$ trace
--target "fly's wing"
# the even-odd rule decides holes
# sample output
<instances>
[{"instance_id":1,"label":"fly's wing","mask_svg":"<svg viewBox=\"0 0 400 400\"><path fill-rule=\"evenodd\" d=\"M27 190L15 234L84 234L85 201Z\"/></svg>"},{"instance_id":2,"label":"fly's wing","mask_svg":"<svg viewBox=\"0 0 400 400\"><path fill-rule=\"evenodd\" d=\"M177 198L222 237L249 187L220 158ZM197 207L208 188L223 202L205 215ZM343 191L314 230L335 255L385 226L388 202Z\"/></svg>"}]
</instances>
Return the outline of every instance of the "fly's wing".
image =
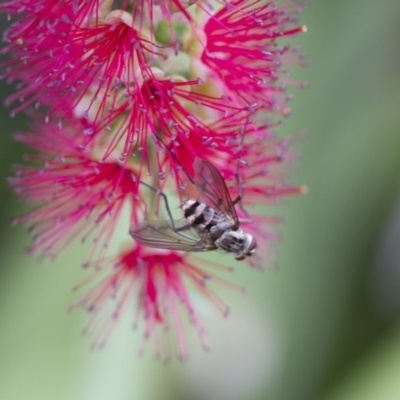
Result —
<instances>
[{"instance_id":1,"label":"fly's wing","mask_svg":"<svg viewBox=\"0 0 400 400\"><path fill-rule=\"evenodd\" d=\"M240 226L235 208L224 180L217 168L209 162L202 159L196 159L194 163L194 181L198 191L200 201L203 202L215 210L219 211L223 215L228 215L233 219L236 226Z\"/></svg>"},{"instance_id":2,"label":"fly's wing","mask_svg":"<svg viewBox=\"0 0 400 400\"><path fill-rule=\"evenodd\" d=\"M205 237L203 238L189 225L184 221L174 221L175 228L172 224L171 220L156 220L154 221L146 221L131 226L129 230L130 235L139 243L149 247L182 251L193 252L199 252L212 250L216 249L216 245Z\"/></svg>"}]
</instances>

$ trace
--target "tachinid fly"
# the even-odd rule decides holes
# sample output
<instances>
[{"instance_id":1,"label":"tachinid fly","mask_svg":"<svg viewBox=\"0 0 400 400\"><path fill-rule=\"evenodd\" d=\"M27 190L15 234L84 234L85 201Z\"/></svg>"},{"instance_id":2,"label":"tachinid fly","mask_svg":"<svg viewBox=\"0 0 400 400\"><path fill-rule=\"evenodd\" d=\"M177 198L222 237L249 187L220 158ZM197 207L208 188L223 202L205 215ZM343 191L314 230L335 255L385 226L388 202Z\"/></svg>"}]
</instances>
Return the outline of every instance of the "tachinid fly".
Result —
<instances>
[{"instance_id":1,"label":"tachinid fly","mask_svg":"<svg viewBox=\"0 0 400 400\"><path fill-rule=\"evenodd\" d=\"M129 230L130 235L138 242L150 247L195 252L199 252L220 249L233 253L236 260L242 260L255 253L256 245L256 239L250 234L245 232L240 226L235 206L241 199L240 194L233 202L224 180L217 168L207 161L202 159L196 159L194 163L194 181L198 194L197 200L187 200L181 206L185 218L181 220L173 220L169 208L166 196L162 193L170 220L163 220L145 221L139 224L132 225Z\"/></svg>"}]
</instances>

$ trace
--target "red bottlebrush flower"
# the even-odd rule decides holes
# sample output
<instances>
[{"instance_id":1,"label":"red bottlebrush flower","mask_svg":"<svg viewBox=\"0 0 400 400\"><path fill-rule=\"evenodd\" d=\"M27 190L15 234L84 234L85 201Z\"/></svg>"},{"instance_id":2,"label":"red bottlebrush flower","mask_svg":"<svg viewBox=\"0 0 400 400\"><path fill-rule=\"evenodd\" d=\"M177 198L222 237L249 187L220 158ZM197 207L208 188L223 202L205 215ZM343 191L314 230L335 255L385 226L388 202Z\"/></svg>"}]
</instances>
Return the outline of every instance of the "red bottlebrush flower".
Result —
<instances>
[{"instance_id":1,"label":"red bottlebrush flower","mask_svg":"<svg viewBox=\"0 0 400 400\"><path fill-rule=\"evenodd\" d=\"M208 148L223 144L229 139L227 135L223 136L202 121L201 115L213 114L221 117L221 121L239 114L245 117L249 111L237 109L227 98L217 98L200 93L198 87L202 85L202 81L176 81L172 79L158 79L153 72L143 84L141 88L125 95L126 99L118 106L119 99L113 98L109 99L110 106L107 110L107 114L100 117L96 116L91 122L94 126L83 145L87 146L107 129L112 131L113 135L103 156L104 160L118 148L122 148L120 158L126 161L130 155L136 155L139 151L141 158L141 164L145 164L150 173L155 172L150 170L148 148L149 143L155 144L156 150L164 151L163 156L158 155L158 172L161 178L166 174L162 167L167 159L170 165L168 169L174 170L182 166L190 171L194 157L205 158L210 152ZM174 155L179 153L179 148L183 149L189 163L183 158ZM199 117L190 111L195 107L198 111ZM230 140L239 135L236 131ZM97 120L102 121L96 125ZM122 145L118 147L121 141Z\"/></svg>"},{"instance_id":2,"label":"red bottlebrush flower","mask_svg":"<svg viewBox=\"0 0 400 400\"><path fill-rule=\"evenodd\" d=\"M79 238L83 241L91 235L96 246L101 245L104 250L111 240L117 226L123 207L130 203L131 210L130 223L137 222L140 214L146 211L146 204L139 192L138 172L133 169L122 168L118 160L100 164L95 158L93 151L79 149L74 131L76 126L60 130L54 136L54 129L47 125L42 127L42 132L16 135L16 138L36 150L37 154L26 157L27 161L34 162L34 166L15 166L16 177L9 179L17 195L25 200L42 204L37 209L15 219L15 223L29 223L35 239L30 251L54 257L72 241Z\"/></svg>"},{"instance_id":3,"label":"red bottlebrush flower","mask_svg":"<svg viewBox=\"0 0 400 400\"><path fill-rule=\"evenodd\" d=\"M170 347L175 347L177 354L180 359L186 358L187 352L184 336L183 327L186 317L182 315L182 311L197 331L204 347L207 348L206 332L199 313L194 304L193 297L189 290L194 290L208 301L223 316L228 315L229 307L208 287L213 282L220 283L236 290L243 289L225 282L215 275L215 269L231 270L201 259L202 269L193 264L195 260L190 261L181 253L171 251L151 249L137 245L108 261L104 269L96 263L96 271L81 283L77 285L75 289L90 286L89 291L70 307L72 308L81 307L94 313L92 320L86 329L87 333L96 335L93 346L98 347L104 345L123 312L129 307L134 314L133 327L140 327L143 323L144 339L143 345L148 339L155 339L155 345L156 355L166 361L170 356ZM171 331L175 334L175 346L170 343L169 338L164 336Z\"/></svg>"},{"instance_id":4,"label":"red bottlebrush flower","mask_svg":"<svg viewBox=\"0 0 400 400\"><path fill-rule=\"evenodd\" d=\"M199 267L200 263L211 271L221 267L176 251L151 249L133 241L128 235L129 227L150 219L167 219L165 195L182 201L194 198L194 160L200 158L219 171L229 190L232 200L242 196L242 201L235 206L243 228L252 236L251 251L258 242L259 260L247 258L250 265L259 266L270 260L277 236L273 228L280 218L261 215L250 206L270 206L282 197L304 192L304 188L290 185L286 177L293 154L288 145L290 140L277 138L273 131L281 124L278 118L288 114L286 86L294 83L288 77L284 66L302 64L302 58L287 44L290 37L306 30L296 24L296 17L299 7L292 1L233 0L208 3L194 0L147 0L114 2L106 0L41 0L37 2L21 1L0 1L0 11L18 19L5 33L6 45L1 52L11 57L2 64L4 78L17 83L17 92L7 100L14 105L13 113L27 109L32 118L42 118L39 108L44 110L46 124L37 123L33 133L16 135L17 139L33 149L34 153L26 158L30 166L15 166L16 177L9 179L19 197L39 204L35 210L15 219L15 223L30 223L34 234L32 252L56 256L74 239L94 239L85 266L95 266L98 270L84 282L94 286L75 304L95 312L91 328L100 330L95 346L104 343L123 310L133 298L138 307L136 321L143 319L146 339L170 328L175 332L177 353L182 359L186 355L180 311L185 311L204 343L205 331L189 291L191 285L225 315L227 308L208 288L207 281L219 279ZM126 239L131 242L131 248L121 252L106 250L110 243L119 248L120 241ZM107 300L116 297L115 307ZM105 319L103 330L98 324Z\"/></svg>"},{"instance_id":5,"label":"red bottlebrush flower","mask_svg":"<svg viewBox=\"0 0 400 400\"><path fill-rule=\"evenodd\" d=\"M282 68L282 64L290 64L302 62L289 46L277 47L278 39L306 31L305 26L296 26L296 21L294 17L300 10L298 5L289 1L266 2L261 0L235 0L227 4L204 24L205 45L200 57L202 62L208 69L208 73L212 79L217 81L216 85L225 87L228 93L235 93L243 104L247 104L255 102L261 107L271 112L277 112L282 115L286 115L289 111L286 105L287 97L284 93L287 83L294 83L283 77L286 72Z\"/></svg>"},{"instance_id":6,"label":"red bottlebrush flower","mask_svg":"<svg viewBox=\"0 0 400 400\"><path fill-rule=\"evenodd\" d=\"M64 2L43 0L38 4L25 1L0 4L0 10L11 15L24 14L6 33L5 41L9 43L1 52L12 54L13 58L2 65L8 67L3 77L13 81L18 81L18 91L7 99L8 104L22 101L11 113L14 114L34 103L36 108L43 104L50 114L54 113L60 118L69 117L84 95L89 96L86 113L94 106L96 110L105 106L105 99L114 92L123 87L130 89L139 85L148 74L149 65L154 64L155 56L165 60L168 46L157 46L152 35L143 26L146 20L153 18L155 3L162 7L164 17L169 16L172 11L166 11L172 6L190 18L180 1L164 0L159 2L141 1L134 5L130 14L124 10L133 7L125 0L121 9L112 9L108 1L92 0L88 2L68 1ZM55 97L59 101L54 103L54 94L59 95Z\"/></svg>"},{"instance_id":7,"label":"red bottlebrush flower","mask_svg":"<svg viewBox=\"0 0 400 400\"><path fill-rule=\"evenodd\" d=\"M31 35L46 34L51 32L58 28L58 24L65 24L63 28L69 27L68 31L75 26L78 26L86 21L96 17L105 1L103 0L88 0L84 1L66 0L62 1L54 0L38 0L34 2L27 0L17 0L13 1L2 1L0 4L0 12L6 13L9 19L16 15L20 18L10 28L6 37L7 41L22 39Z\"/></svg>"},{"instance_id":8,"label":"red bottlebrush flower","mask_svg":"<svg viewBox=\"0 0 400 400\"><path fill-rule=\"evenodd\" d=\"M132 16L120 9L110 12L101 19L79 26L70 27L70 19L58 21L57 27L49 32L47 25L35 28L40 31L33 35L17 37L15 34L7 39L12 43L2 51L11 52L15 58L4 64L9 67L4 77L21 82L18 92L8 98L8 104L23 99L21 103L13 112L17 112L33 102L36 108L43 103L51 114L55 114L60 118L71 117L76 107L83 101L86 105L85 114L89 114L93 106L95 115L107 105L106 98L123 87L138 87L138 80L144 80L139 76L135 76L135 71L139 66L141 74L146 74L147 66L146 56L154 52L152 43L141 37L140 32L134 29ZM40 28L46 30L41 33Z\"/></svg>"}]
</instances>

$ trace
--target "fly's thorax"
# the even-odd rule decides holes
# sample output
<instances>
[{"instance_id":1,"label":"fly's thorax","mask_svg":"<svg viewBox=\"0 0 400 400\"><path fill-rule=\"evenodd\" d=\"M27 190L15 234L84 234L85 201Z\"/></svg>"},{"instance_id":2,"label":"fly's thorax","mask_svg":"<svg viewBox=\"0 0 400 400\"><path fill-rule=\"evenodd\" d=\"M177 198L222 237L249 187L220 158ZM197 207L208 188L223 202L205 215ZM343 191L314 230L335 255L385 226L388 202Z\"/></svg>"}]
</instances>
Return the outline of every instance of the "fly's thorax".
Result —
<instances>
[{"instance_id":1,"label":"fly's thorax","mask_svg":"<svg viewBox=\"0 0 400 400\"><path fill-rule=\"evenodd\" d=\"M229 229L224 231L220 238L215 242L218 247L229 252L233 252L235 253L241 250L243 246L244 240L244 231L240 228L236 230Z\"/></svg>"},{"instance_id":2,"label":"fly's thorax","mask_svg":"<svg viewBox=\"0 0 400 400\"><path fill-rule=\"evenodd\" d=\"M252 256L255 252L256 244L256 240L252 235L247 233L240 228L234 230L230 229L225 231L219 239L215 241L216 246L226 251L234 253L237 260L243 260L248 256Z\"/></svg>"},{"instance_id":3,"label":"fly's thorax","mask_svg":"<svg viewBox=\"0 0 400 400\"><path fill-rule=\"evenodd\" d=\"M214 213L212 221L211 219L212 224L207 226L209 232L213 240L215 241L221 238L222 236L223 235L232 230L233 222L226 218L223 218L220 214L216 213Z\"/></svg>"}]
</instances>

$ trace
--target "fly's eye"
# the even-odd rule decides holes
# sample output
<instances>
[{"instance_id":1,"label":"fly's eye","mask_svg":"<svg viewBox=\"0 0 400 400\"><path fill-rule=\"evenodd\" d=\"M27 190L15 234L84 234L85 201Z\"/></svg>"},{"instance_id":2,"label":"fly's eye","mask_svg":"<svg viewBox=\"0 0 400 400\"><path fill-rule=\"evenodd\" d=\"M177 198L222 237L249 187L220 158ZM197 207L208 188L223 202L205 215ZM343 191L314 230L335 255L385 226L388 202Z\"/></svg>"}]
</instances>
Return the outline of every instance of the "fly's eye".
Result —
<instances>
[{"instance_id":1,"label":"fly's eye","mask_svg":"<svg viewBox=\"0 0 400 400\"><path fill-rule=\"evenodd\" d=\"M255 238L253 236L251 243L249 247L249 251L250 255L253 255L257 246L257 242Z\"/></svg>"}]
</instances>

